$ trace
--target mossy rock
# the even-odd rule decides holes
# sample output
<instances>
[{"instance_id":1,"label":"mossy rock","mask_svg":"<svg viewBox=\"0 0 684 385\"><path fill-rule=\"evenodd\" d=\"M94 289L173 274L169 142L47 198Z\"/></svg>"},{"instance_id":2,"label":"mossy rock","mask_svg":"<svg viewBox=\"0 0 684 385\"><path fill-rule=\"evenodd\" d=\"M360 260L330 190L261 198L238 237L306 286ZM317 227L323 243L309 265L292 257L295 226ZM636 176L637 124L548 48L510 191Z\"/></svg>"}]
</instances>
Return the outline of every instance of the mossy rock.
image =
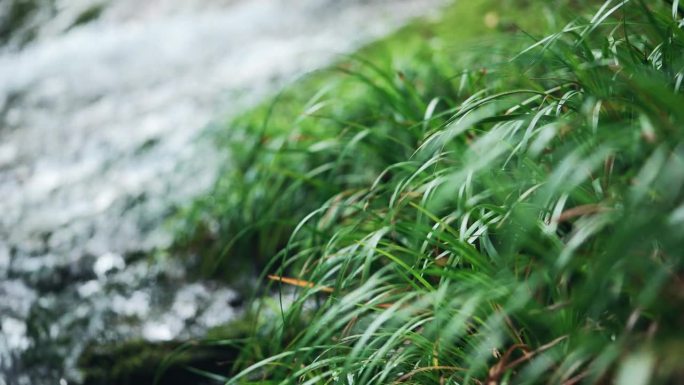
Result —
<instances>
[{"instance_id":1,"label":"mossy rock","mask_svg":"<svg viewBox=\"0 0 684 385\"><path fill-rule=\"evenodd\" d=\"M79 367L83 370L85 385L136 385L155 384L166 385L209 384L216 383L197 372L203 371L228 374L239 351L234 347L223 345L219 346L200 342L182 342L176 341L155 343L139 340L122 343L91 345L82 355L79 360Z\"/></svg>"}]
</instances>

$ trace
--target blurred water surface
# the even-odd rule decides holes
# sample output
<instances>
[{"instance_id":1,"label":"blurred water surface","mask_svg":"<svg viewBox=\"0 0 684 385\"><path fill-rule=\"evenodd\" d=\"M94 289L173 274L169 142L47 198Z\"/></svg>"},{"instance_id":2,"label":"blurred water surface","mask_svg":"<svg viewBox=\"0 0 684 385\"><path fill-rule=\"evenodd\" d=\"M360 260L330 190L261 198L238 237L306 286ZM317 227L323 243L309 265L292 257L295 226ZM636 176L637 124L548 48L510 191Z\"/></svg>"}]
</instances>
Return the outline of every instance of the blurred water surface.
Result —
<instances>
[{"instance_id":1,"label":"blurred water surface","mask_svg":"<svg viewBox=\"0 0 684 385\"><path fill-rule=\"evenodd\" d=\"M59 1L3 0L0 10L1 25L12 28L0 49L0 385L78 383L80 378L75 361L90 341L117 341L139 338L155 341L201 336L206 329L229 321L240 311L235 291L218 283L190 282L180 261L138 257L168 244L171 236L162 224L173 208L210 188L222 158L203 134L212 120L229 116L264 97L298 74L322 66L354 48L436 8L439 0L127 0L109 1L75 0ZM29 13L17 15L17 4Z\"/></svg>"}]
</instances>

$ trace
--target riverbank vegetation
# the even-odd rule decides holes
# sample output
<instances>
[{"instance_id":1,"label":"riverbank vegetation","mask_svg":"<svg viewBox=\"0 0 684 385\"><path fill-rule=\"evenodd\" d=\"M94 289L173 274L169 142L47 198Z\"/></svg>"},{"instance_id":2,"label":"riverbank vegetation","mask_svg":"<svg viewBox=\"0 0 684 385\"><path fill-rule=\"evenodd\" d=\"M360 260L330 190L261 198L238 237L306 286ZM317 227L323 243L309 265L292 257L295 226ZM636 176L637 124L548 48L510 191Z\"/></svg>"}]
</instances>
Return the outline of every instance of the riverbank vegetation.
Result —
<instances>
[{"instance_id":1,"label":"riverbank vegetation","mask_svg":"<svg viewBox=\"0 0 684 385\"><path fill-rule=\"evenodd\" d=\"M223 371L202 374L228 384L302 383L387 384L503 384L556 383L673 384L683 382L684 325L684 97L681 91L684 74L684 11L677 1L514 1L504 3L482 0L456 3L436 22L418 22L346 59L332 69L313 74L230 124L219 140L231 157L214 191L184 212L177 248L201 254L204 273L225 276L241 260L264 270L259 281L278 291L277 317L267 316L257 300L250 313L252 329L244 338L212 341L240 346L240 355Z\"/></svg>"}]
</instances>

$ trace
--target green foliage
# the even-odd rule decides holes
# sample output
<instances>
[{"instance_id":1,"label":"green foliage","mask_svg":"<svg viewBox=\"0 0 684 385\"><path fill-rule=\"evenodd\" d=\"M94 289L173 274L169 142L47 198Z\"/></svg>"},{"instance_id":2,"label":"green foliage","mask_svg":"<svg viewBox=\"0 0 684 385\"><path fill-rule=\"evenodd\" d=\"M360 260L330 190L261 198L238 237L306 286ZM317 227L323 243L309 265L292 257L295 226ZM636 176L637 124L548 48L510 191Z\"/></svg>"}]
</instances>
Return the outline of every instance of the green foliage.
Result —
<instances>
[{"instance_id":1,"label":"green foliage","mask_svg":"<svg viewBox=\"0 0 684 385\"><path fill-rule=\"evenodd\" d=\"M309 75L264 104L230 122L227 129L219 132L217 141L226 151L228 160L212 193L200 198L179 214L176 249L201 255L201 273L231 278L251 268L259 271L271 257L284 248L298 222L341 191L351 192L372 182L386 167L409 158L427 126L438 127L447 117L437 115L467 96L465 88L482 87L488 81L482 68L468 69L469 63L488 60L493 67L505 57L491 49L494 45L485 50L474 47L465 51L452 45L457 41L465 46L486 36L492 39L505 33L528 9L507 5L501 8L489 0L478 0L449 8L447 16L437 22L418 21L408 26L386 39L367 46L354 56L343 60L333 67ZM497 11L510 12L500 16L500 25L485 27L481 13L488 14ZM452 27L460 19L467 20L462 29ZM426 107L431 103L431 119L425 120Z\"/></svg>"},{"instance_id":2,"label":"green foliage","mask_svg":"<svg viewBox=\"0 0 684 385\"><path fill-rule=\"evenodd\" d=\"M275 255L266 271L295 278L296 293L283 295L282 317L254 324L255 331L226 383L462 384L595 383L678 383L684 381L680 365L684 358L684 260L684 96L680 90L684 76L684 23L677 3L609 0L595 7L574 3L549 11L561 20L567 9L582 14L557 32L516 51L521 39L493 39L486 48L459 54L440 44L420 44L405 68L392 59L369 62L358 58L337 68L351 77L317 93L296 113L278 111L278 103L267 113L248 114L231 134L230 148L236 155L211 204L222 205L218 227L239 235L222 248L254 256ZM207 216L212 210L194 208L194 212Z\"/></svg>"}]
</instances>

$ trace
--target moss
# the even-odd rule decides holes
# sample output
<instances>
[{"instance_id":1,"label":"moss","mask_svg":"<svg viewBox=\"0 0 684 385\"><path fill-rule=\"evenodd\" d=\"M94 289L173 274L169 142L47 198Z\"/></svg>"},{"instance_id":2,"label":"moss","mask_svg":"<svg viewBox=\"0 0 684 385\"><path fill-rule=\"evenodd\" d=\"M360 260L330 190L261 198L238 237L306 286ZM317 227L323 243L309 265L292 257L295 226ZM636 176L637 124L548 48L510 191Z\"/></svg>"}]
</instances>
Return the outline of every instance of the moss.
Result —
<instances>
[{"instance_id":1,"label":"moss","mask_svg":"<svg viewBox=\"0 0 684 385\"><path fill-rule=\"evenodd\" d=\"M238 339L249 335L253 332L257 319L252 315L248 315L243 318L209 329L206 334L205 339L209 341L233 339Z\"/></svg>"},{"instance_id":2,"label":"moss","mask_svg":"<svg viewBox=\"0 0 684 385\"><path fill-rule=\"evenodd\" d=\"M168 342L152 343L145 341L138 340L130 342L89 346L78 361L85 378L84 385L132 385L157 383L163 385L208 383L206 379L194 370L218 373L225 372L238 353L235 349L222 346L214 346L197 343Z\"/></svg>"},{"instance_id":3,"label":"moss","mask_svg":"<svg viewBox=\"0 0 684 385\"><path fill-rule=\"evenodd\" d=\"M197 371L216 373L228 376L232 369L233 363L238 359L244 338L252 333L256 322L254 317L248 315L220 326L210 329L202 341L173 341L156 343L140 340L107 344L93 344L86 349L79 359L79 366L83 372L85 385L133 385L157 383L161 385L194 384L212 383Z\"/></svg>"}]
</instances>

